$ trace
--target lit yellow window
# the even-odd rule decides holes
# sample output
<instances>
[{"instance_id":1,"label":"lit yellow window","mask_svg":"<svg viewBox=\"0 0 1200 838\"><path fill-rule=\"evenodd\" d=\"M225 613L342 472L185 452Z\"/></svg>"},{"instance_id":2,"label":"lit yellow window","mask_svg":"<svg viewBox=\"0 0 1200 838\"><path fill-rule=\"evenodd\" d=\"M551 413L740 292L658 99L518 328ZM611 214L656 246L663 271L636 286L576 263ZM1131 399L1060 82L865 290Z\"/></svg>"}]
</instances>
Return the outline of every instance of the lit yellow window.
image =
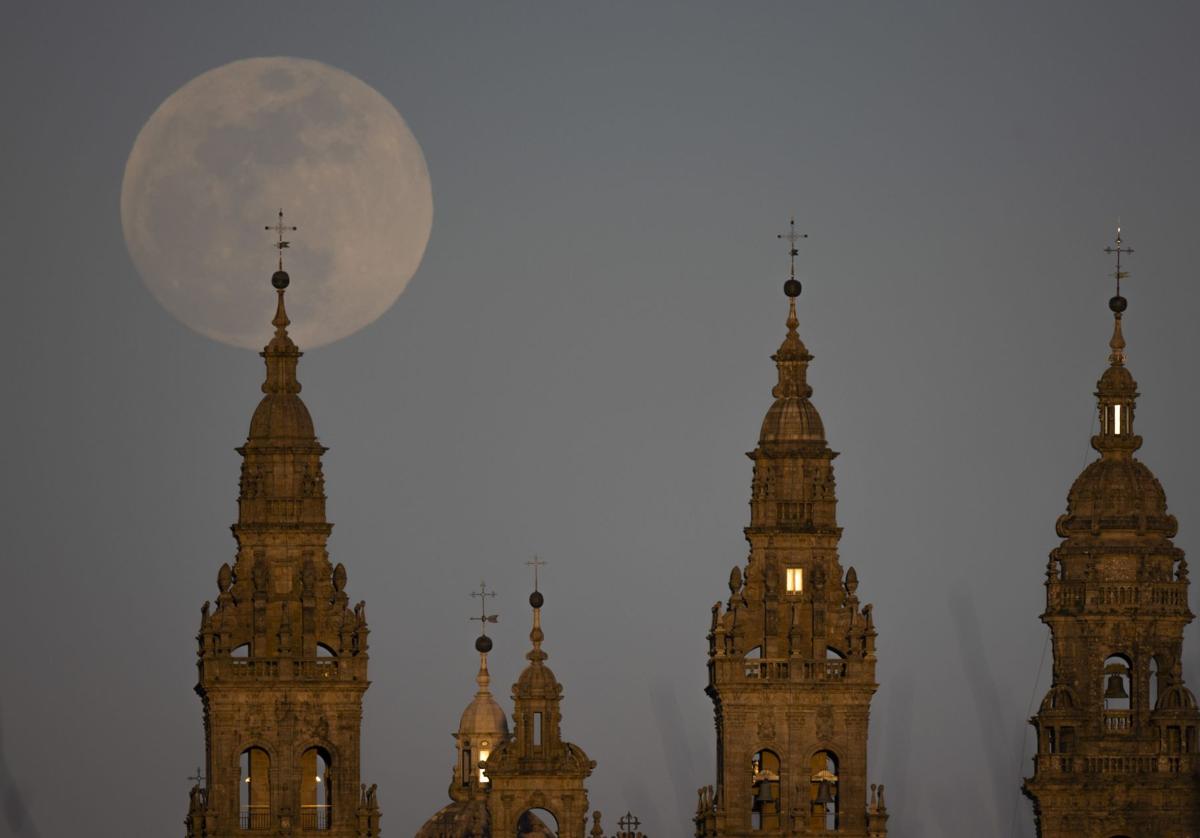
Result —
<instances>
[{"instance_id":1,"label":"lit yellow window","mask_svg":"<svg viewBox=\"0 0 1200 838\"><path fill-rule=\"evenodd\" d=\"M803 572L802 568L794 567L786 568L786 589L788 593L800 593L803 589Z\"/></svg>"},{"instance_id":2,"label":"lit yellow window","mask_svg":"<svg viewBox=\"0 0 1200 838\"><path fill-rule=\"evenodd\" d=\"M1114 404L1114 434L1120 435L1121 431L1121 404Z\"/></svg>"},{"instance_id":3,"label":"lit yellow window","mask_svg":"<svg viewBox=\"0 0 1200 838\"><path fill-rule=\"evenodd\" d=\"M480 749L479 756L479 762L487 762L487 755L493 753L488 750L484 750ZM481 767L479 773L479 783L487 783L488 781L487 777Z\"/></svg>"}]
</instances>

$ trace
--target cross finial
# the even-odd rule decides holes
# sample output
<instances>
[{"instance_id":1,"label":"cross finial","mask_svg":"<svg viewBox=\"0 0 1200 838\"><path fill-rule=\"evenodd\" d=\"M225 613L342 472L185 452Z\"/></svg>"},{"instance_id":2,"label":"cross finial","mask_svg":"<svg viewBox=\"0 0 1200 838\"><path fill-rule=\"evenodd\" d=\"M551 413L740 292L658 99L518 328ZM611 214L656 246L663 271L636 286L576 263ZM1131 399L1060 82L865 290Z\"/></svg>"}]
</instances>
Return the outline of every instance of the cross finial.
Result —
<instances>
[{"instance_id":1,"label":"cross finial","mask_svg":"<svg viewBox=\"0 0 1200 838\"><path fill-rule=\"evenodd\" d=\"M1116 264L1115 276L1116 282L1116 296L1120 298L1120 283L1123 278L1127 278L1129 274L1121 270L1121 258L1122 254L1131 254L1135 251L1130 247L1122 248L1122 240L1120 223L1118 220L1118 225L1116 229L1115 246L1109 246L1105 248L1104 252L1108 254L1115 254Z\"/></svg>"},{"instance_id":2,"label":"cross finial","mask_svg":"<svg viewBox=\"0 0 1200 838\"><path fill-rule=\"evenodd\" d=\"M197 766L196 772L194 776L190 776L186 779L198 785L203 783L205 779L201 768Z\"/></svg>"},{"instance_id":3,"label":"cross finial","mask_svg":"<svg viewBox=\"0 0 1200 838\"><path fill-rule=\"evenodd\" d=\"M790 279L795 279L795 257L799 254L796 245L799 240L809 237L804 233L798 233L795 228L795 221L793 216L789 223L789 230L787 233L777 234L777 238L789 242L790 270Z\"/></svg>"},{"instance_id":4,"label":"cross finial","mask_svg":"<svg viewBox=\"0 0 1200 838\"><path fill-rule=\"evenodd\" d=\"M277 234L277 242L273 245L279 253L278 270L283 271L282 254L283 249L290 247L290 242L283 239L284 233L288 231L295 231L299 228L295 226L285 226L283 219L283 211L281 207L278 213L278 220L276 225L272 226L268 225L264 229L268 231L275 231Z\"/></svg>"},{"instance_id":5,"label":"cross finial","mask_svg":"<svg viewBox=\"0 0 1200 838\"><path fill-rule=\"evenodd\" d=\"M471 593L471 597L479 597L481 611L479 617L469 617L470 621L480 621L483 634L486 634L486 624L490 623L494 624L498 622L498 615L491 615L487 614L486 604L487 598L496 596L496 592L488 590L485 582L481 581L479 590Z\"/></svg>"},{"instance_id":6,"label":"cross finial","mask_svg":"<svg viewBox=\"0 0 1200 838\"><path fill-rule=\"evenodd\" d=\"M627 811L625 815L618 820L618 825L622 833L628 834L632 835L640 826L640 820Z\"/></svg>"},{"instance_id":7,"label":"cross finial","mask_svg":"<svg viewBox=\"0 0 1200 838\"><path fill-rule=\"evenodd\" d=\"M538 574L539 568L548 564L544 561L543 561L535 554L532 559L524 564L533 568L534 582L534 590L539 591L538 582Z\"/></svg>"}]
</instances>

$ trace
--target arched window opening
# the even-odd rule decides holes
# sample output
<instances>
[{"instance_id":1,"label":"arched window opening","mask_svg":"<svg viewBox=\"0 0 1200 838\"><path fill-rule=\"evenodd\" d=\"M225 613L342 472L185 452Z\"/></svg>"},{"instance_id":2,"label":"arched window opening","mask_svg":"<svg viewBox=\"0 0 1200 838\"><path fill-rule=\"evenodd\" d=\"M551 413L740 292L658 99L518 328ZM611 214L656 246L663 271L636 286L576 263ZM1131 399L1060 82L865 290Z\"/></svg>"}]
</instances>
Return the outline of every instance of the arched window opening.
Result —
<instances>
[{"instance_id":1,"label":"arched window opening","mask_svg":"<svg viewBox=\"0 0 1200 838\"><path fill-rule=\"evenodd\" d=\"M471 759L472 751L470 742L464 741L461 746L460 769L459 773L462 786L466 787L470 785L473 770Z\"/></svg>"},{"instance_id":2,"label":"arched window opening","mask_svg":"<svg viewBox=\"0 0 1200 838\"><path fill-rule=\"evenodd\" d=\"M1113 405L1112 412L1113 412L1112 429L1113 435L1120 435L1122 432L1122 405L1118 403Z\"/></svg>"},{"instance_id":3,"label":"arched window opening","mask_svg":"<svg viewBox=\"0 0 1200 838\"><path fill-rule=\"evenodd\" d=\"M333 790L331 786L331 761L328 753L324 748L314 747L303 752L300 763L301 777L300 824L304 830L327 830L331 829Z\"/></svg>"},{"instance_id":4,"label":"arched window opening","mask_svg":"<svg viewBox=\"0 0 1200 838\"><path fill-rule=\"evenodd\" d=\"M552 812L541 808L533 808L527 810L520 815L517 824L517 838L557 838L558 832L558 821Z\"/></svg>"},{"instance_id":5,"label":"arched window opening","mask_svg":"<svg viewBox=\"0 0 1200 838\"><path fill-rule=\"evenodd\" d=\"M248 658L249 656L250 647L248 643L244 643L233 648L230 653L231 657L238 658Z\"/></svg>"},{"instance_id":6,"label":"arched window opening","mask_svg":"<svg viewBox=\"0 0 1200 838\"><path fill-rule=\"evenodd\" d=\"M781 769L779 757L772 751L764 749L756 753L752 759L752 786L751 827L757 831L778 831L780 827L780 819L781 803L780 799Z\"/></svg>"},{"instance_id":7,"label":"arched window opening","mask_svg":"<svg viewBox=\"0 0 1200 838\"><path fill-rule=\"evenodd\" d=\"M745 659L762 659L762 646L755 646L746 652L744 656Z\"/></svg>"},{"instance_id":8,"label":"arched window opening","mask_svg":"<svg viewBox=\"0 0 1200 838\"><path fill-rule=\"evenodd\" d=\"M489 757L491 752L491 743L486 739L480 741L475 765L477 766L481 763L485 763ZM478 777L479 784L486 784L490 782L485 769L481 767L477 767Z\"/></svg>"},{"instance_id":9,"label":"arched window opening","mask_svg":"<svg viewBox=\"0 0 1200 838\"><path fill-rule=\"evenodd\" d=\"M1128 729L1129 715L1131 704L1131 668L1129 660L1122 655L1114 655L1105 660L1101 687L1103 691L1103 706L1106 716L1106 730L1118 731Z\"/></svg>"},{"instance_id":10,"label":"arched window opening","mask_svg":"<svg viewBox=\"0 0 1200 838\"><path fill-rule=\"evenodd\" d=\"M838 759L832 752L823 750L815 753L811 758L810 793L811 809L810 830L818 832L823 831L829 832L839 830L839 812Z\"/></svg>"},{"instance_id":11,"label":"arched window opening","mask_svg":"<svg viewBox=\"0 0 1200 838\"><path fill-rule=\"evenodd\" d=\"M830 646L826 650L826 660L844 660L845 656L842 652Z\"/></svg>"},{"instance_id":12,"label":"arched window opening","mask_svg":"<svg viewBox=\"0 0 1200 838\"><path fill-rule=\"evenodd\" d=\"M1157 657L1153 657L1150 662L1148 688L1149 701L1148 705L1151 710L1155 709L1158 703L1159 691L1159 662Z\"/></svg>"},{"instance_id":13,"label":"arched window opening","mask_svg":"<svg viewBox=\"0 0 1200 838\"><path fill-rule=\"evenodd\" d=\"M337 653L329 646L322 643L318 643L316 653L318 658L337 658Z\"/></svg>"},{"instance_id":14,"label":"arched window opening","mask_svg":"<svg viewBox=\"0 0 1200 838\"><path fill-rule=\"evenodd\" d=\"M257 747L251 747L242 752L240 761L241 765L239 789L240 805L240 827L244 830L266 830L271 827L270 804L270 758L266 751Z\"/></svg>"}]
</instances>

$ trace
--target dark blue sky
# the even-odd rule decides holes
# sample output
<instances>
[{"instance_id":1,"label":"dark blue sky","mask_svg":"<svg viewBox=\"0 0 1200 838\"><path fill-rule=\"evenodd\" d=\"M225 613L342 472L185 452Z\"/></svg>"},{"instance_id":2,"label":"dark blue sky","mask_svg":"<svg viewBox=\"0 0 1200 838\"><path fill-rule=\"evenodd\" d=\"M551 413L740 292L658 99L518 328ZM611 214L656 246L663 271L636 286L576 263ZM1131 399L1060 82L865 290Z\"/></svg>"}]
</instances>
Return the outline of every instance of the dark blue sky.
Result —
<instances>
[{"instance_id":1,"label":"dark blue sky","mask_svg":"<svg viewBox=\"0 0 1200 838\"><path fill-rule=\"evenodd\" d=\"M219 565L232 556L238 455L263 375L258 357L204 340L169 317L143 288L122 243L118 204L123 165L139 129L161 101L195 75L237 58L284 54L324 61L364 79L397 106L425 150L433 186L435 223L423 266L395 307L361 334L305 356L299 371L326 455L333 557L349 569L348 593L369 603L373 685L366 698L364 780L379 784L387 835L409 835L444 802L458 715L475 691L471 589L483 575L500 595L492 680L504 698L527 646L527 557L544 556L546 652L565 689L564 733L598 761L590 797L611 818L631 808L656 838L689 834L695 787L714 780L711 706L703 693L708 610L745 554L749 461L775 372L768 357L784 336L786 253L775 238L793 212L802 228L800 332L816 358L809 375L837 460L843 564L855 566L879 628L879 689L872 719L870 780L887 783L894 836L1032 835L1032 814L1018 796L1029 707L1047 688L1042 574L1068 487L1088 459L1094 383L1106 362L1112 266L1102 252L1119 214L1134 248L1126 328L1145 460L1163 481L1187 551L1199 533L1197 284L1199 13L1188 3L918 3L260 4L30 4L5 10L0 28L0 244L9 298L0 309L5 388L4 573L1 784L16 783L40 835L179 835L190 774L203 755L192 638ZM1200 639L1189 629L1184 675L1200 679Z\"/></svg>"}]
</instances>

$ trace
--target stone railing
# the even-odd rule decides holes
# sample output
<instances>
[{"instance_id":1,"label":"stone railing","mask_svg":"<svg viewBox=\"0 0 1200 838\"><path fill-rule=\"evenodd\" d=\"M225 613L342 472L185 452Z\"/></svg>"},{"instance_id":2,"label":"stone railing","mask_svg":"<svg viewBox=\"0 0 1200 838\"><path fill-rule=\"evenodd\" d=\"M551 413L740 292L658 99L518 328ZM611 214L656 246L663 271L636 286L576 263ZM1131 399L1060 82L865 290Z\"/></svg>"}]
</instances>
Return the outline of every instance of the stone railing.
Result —
<instances>
[{"instance_id":1,"label":"stone railing","mask_svg":"<svg viewBox=\"0 0 1200 838\"><path fill-rule=\"evenodd\" d=\"M1097 757L1067 754L1038 754L1035 759L1037 774L1094 774L1117 775L1148 774L1171 774L1192 773L1199 767L1194 757L1190 755L1130 756Z\"/></svg>"},{"instance_id":2,"label":"stone railing","mask_svg":"<svg viewBox=\"0 0 1200 838\"><path fill-rule=\"evenodd\" d=\"M847 674L847 662L843 660L826 660L814 661L779 659L750 659L729 658L722 660L718 658L717 665L727 675L739 672L745 680L754 681L788 682L793 681L835 681L844 679Z\"/></svg>"},{"instance_id":3,"label":"stone railing","mask_svg":"<svg viewBox=\"0 0 1200 838\"><path fill-rule=\"evenodd\" d=\"M1179 582L1149 582L1138 584L1100 584L1081 582L1052 581L1048 590L1047 605L1050 610L1061 610L1078 613L1091 608L1107 610L1127 608L1186 609L1188 605L1186 584Z\"/></svg>"},{"instance_id":4,"label":"stone railing","mask_svg":"<svg viewBox=\"0 0 1200 838\"><path fill-rule=\"evenodd\" d=\"M363 669L366 662L353 658L330 658L300 659L278 658L243 658L216 655L203 657L201 661L202 676L205 680L242 682L247 681L292 681L303 682L326 681L354 681L366 676Z\"/></svg>"},{"instance_id":5,"label":"stone railing","mask_svg":"<svg viewBox=\"0 0 1200 838\"><path fill-rule=\"evenodd\" d=\"M1103 714L1103 725L1106 733L1126 734L1131 732L1133 728L1133 713L1129 710L1105 710Z\"/></svg>"}]
</instances>

